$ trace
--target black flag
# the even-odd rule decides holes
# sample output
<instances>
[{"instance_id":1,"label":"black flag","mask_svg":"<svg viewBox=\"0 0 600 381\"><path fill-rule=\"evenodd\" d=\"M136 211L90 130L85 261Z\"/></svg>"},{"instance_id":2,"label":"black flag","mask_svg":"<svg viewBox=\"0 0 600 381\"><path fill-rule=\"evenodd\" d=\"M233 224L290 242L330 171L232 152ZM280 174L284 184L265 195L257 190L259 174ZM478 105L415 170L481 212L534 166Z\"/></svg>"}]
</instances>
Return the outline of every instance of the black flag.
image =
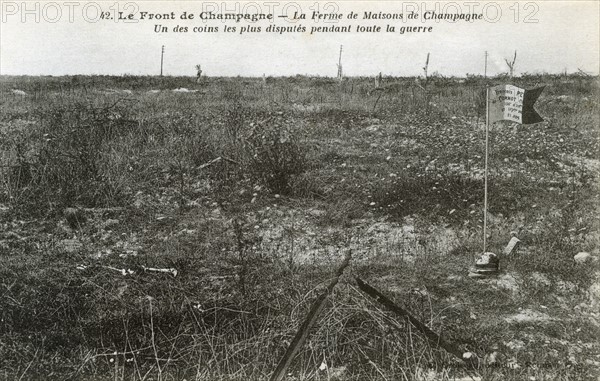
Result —
<instances>
[{"instance_id":1,"label":"black flag","mask_svg":"<svg viewBox=\"0 0 600 381\"><path fill-rule=\"evenodd\" d=\"M543 119L537 112L533 107L538 98L545 87L544 86L529 90L525 90L523 101L522 118L522 124L529 124L538 123L543 121Z\"/></svg>"}]
</instances>

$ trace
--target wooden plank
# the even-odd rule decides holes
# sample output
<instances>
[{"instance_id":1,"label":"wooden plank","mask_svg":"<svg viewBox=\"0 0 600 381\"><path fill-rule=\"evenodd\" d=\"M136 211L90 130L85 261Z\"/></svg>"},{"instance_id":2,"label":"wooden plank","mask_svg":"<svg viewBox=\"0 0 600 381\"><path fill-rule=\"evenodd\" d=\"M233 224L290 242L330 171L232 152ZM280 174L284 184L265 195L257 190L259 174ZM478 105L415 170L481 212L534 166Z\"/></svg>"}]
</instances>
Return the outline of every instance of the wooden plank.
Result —
<instances>
[{"instance_id":1,"label":"wooden plank","mask_svg":"<svg viewBox=\"0 0 600 381\"><path fill-rule=\"evenodd\" d=\"M357 277L356 280L359 288L364 292L386 307L386 308L410 322L415 327L433 344L440 347L461 361L464 362L469 361L464 358L459 348L445 340L411 314L405 309L397 305L383 294Z\"/></svg>"}]
</instances>

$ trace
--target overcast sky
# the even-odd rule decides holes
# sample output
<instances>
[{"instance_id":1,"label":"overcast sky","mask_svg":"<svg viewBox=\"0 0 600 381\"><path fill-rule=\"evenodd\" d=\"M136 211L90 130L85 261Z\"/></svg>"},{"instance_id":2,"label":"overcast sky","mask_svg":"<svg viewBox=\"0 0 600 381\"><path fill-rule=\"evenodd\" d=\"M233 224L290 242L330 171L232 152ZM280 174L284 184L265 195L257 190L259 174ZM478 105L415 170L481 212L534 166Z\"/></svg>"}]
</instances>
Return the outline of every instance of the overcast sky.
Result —
<instances>
[{"instance_id":1,"label":"overcast sky","mask_svg":"<svg viewBox=\"0 0 600 381\"><path fill-rule=\"evenodd\" d=\"M226 25L238 27L235 33L224 33L222 21L204 22L197 17L205 9L214 9L215 14L223 12L256 12L259 7L263 12L281 15L287 2L256 2L252 7L248 3L175 1L115 2L111 1L83 2L30 2L26 5L32 14L23 14L23 2L2 0L2 19L0 34L0 75L127 74L156 75L160 70L161 45L165 46L164 71L166 75L195 75L194 65L200 63L206 75L227 76L295 75L300 74L335 76L340 44L344 46L343 67L346 75L373 75L381 71L385 75L420 75L428 51L431 55L429 71L447 75L484 74L484 51L489 51L488 74L494 74L508 71L504 59L511 57L517 49L516 73L557 72L583 70L597 75L599 68L599 1L540 1L536 3L494 2L449 2L350 1L326 2L303 1L287 6L287 14L291 15L300 6L310 19L312 10L319 8L324 14L333 11L346 15L353 10L360 14L357 20L325 24L302 19L294 24L276 16L276 26L304 25L310 31L310 26L355 25L367 26L393 24L397 29L395 33L322 33L311 36L307 33L285 34L269 33L239 34L239 29L246 25L260 26L264 31L270 21L255 23L227 21ZM363 11L400 13L407 9L417 9L420 15L437 7L439 13L469 12L469 7L477 13L486 10L485 20L449 22L411 20L406 22L385 20L381 21L363 20ZM97 19L97 9L113 13L116 6L126 14L137 11L160 13L175 12L178 20L141 20L129 23ZM432 26L432 33L401 34L397 31L402 26ZM191 27L219 26L219 33L193 33ZM184 10L197 15L195 20L180 20L179 16ZM176 33L171 30L178 25L190 27L189 33ZM154 33L155 24L168 27L169 33Z\"/></svg>"}]
</instances>

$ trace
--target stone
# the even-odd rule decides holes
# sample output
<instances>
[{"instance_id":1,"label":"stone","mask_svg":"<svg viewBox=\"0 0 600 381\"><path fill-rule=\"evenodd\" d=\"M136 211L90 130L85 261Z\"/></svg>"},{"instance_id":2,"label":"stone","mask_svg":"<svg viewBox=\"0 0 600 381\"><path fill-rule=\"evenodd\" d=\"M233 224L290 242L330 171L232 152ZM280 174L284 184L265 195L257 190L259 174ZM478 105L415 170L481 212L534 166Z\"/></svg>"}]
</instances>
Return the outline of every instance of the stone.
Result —
<instances>
[{"instance_id":1,"label":"stone","mask_svg":"<svg viewBox=\"0 0 600 381\"><path fill-rule=\"evenodd\" d=\"M509 342L504 342L504 344L505 346L513 351L518 351L524 348L525 347L525 343L523 341L519 340L513 340Z\"/></svg>"},{"instance_id":2,"label":"stone","mask_svg":"<svg viewBox=\"0 0 600 381\"><path fill-rule=\"evenodd\" d=\"M309 214L314 217L322 217L328 213L324 210L318 209L314 208L316 209L311 209L309 210Z\"/></svg>"},{"instance_id":3,"label":"stone","mask_svg":"<svg viewBox=\"0 0 600 381\"><path fill-rule=\"evenodd\" d=\"M342 380L346 378L347 371L347 367L345 366L341 366L339 367L335 367L329 368L329 374L328 376L330 380Z\"/></svg>"},{"instance_id":4,"label":"stone","mask_svg":"<svg viewBox=\"0 0 600 381\"><path fill-rule=\"evenodd\" d=\"M60 242L60 245L65 252L69 253L73 253L78 251L82 249L83 248L83 244L77 239L65 239Z\"/></svg>"},{"instance_id":5,"label":"stone","mask_svg":"<svg viewBox=\"0 0 600 381\"><path fill-rule=\"evenodd\" d=\"M507 323L535 323L546 322L552 320L547 314L537 311L529 309L524 309L518 313L504 318Z\"/></svg>"},{"instance_id":6,"label":"stone","mask_svg":"<svg viewBox=\"0 0 600 381\"><path fill-rule=\"evenodd\" d=\"M581 264L586 263L593 260L594 259L589 252L580 252L573 257L575 261L576 262Z\"/></svg>"},{"instance_id":7,"label":"stone","mask_svg":"<svg viewBox=\"0 0 600 381\"><path fill-rule=\"evenodd\" d=\"M108 219L101 224L102 228L107 229L119 224L121 222L117 219Z\"/></svg>"},{"instance_id":8,"label":"stone","mask_svg":"<svg viewBox=\"0 0 600 381\"><path fill-rule=\"evenodd\" d=\"M541 273L537 272L533 272L532 274L531 272L531 278L536 284L547 287L550 287L552 284L551 280L545 275Z\"/></svg>"},{"instance_id":9,"label":"stone","mask_svg":"<svg viewBox=\"0 0 600 381\"><path fill-rule=\"evenodd\" d=\"M17 89L12 89L11 92L15 95L23 96L27 96L28 94L24 91Z\"/></svg>"},{"instance_id":10,"label":"stone","mask_svg":"<svg viewBox=\"0 0 600 381\"><path fill-rule=\"evenodd\" d=\"M510 291L514 294L519 292L519 287L518 282L514 275L510 274L505 274L501 276L497 279L496 285L498 288Z\"/></svg>"},{"instance_id":11,"label":"stone","mask_svg":"<svg viewBox=\"0 0 600 381\"><path fill-rule=\"evenodd\" d=\"M498 352L495 351L490 354L487 354L484 358L484 363L488 365L492 365L497 363Z\"/></svg>"}]
</instances>

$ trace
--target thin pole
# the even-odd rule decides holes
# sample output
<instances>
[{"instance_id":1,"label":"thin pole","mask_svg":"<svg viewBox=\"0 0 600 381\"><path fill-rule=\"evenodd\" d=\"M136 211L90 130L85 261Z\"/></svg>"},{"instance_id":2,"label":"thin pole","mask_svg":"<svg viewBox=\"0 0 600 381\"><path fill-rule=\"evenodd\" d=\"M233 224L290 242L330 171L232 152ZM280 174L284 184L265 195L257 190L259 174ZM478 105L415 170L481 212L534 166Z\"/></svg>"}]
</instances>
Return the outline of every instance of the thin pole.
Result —
<instances>
[{"instance_id":1,"label":"thin pole","mask_svg":"<svg viewBox=\"0 0 600 381\"><path fill-rule=\"evenodd\" d=\"M487 220L488 198L488 171L489 149L489 88L486 82L486 111L485 134L485 155L484 190L484 195L483 238L483 253L485 253L487 248ZM487 64L488 52L485 50L484 77L487 78Z\"/></svg>"},{"instance_id":2,"label":"thin pole","mask_svg":"<svg viewBox=\"0 0 600 381\"><path fill-rule=\"evenodd\" d=\"M487 245L487 220L488 198L488 168L489 146L489 89L490 88L486 87L486 114L485 137L485 161L484 184L484 208L483 231L483 253L487 252L486 251Z\"/></svg>"},{"instance_id":3,"label":"thin pole","mask_svg":"<svg viewBox=\"0 0 600 381\"><path fill-rule=\"evenodd\" d=\"M160 75L162 78L163 74L163 67L164 57L165 47L163 44L161 52L161 64Z\"/></svg>"},{"instance_id":4,"label":"thin pole","mask_svg":"<svg viewBox=\"0 0 600 381\"><path fill-rule=\"evenodd\" d=\"M342 67L342 55L343 45L340 45L339 59L338 68L338 79L340 79L341 80L343 76Z\"/></svg>"},{"instance_id":5,"label":"thin pole","mask_svg":"<svg viewBox=\"0 0 600 381\"><path fill-rule=\"evenodd\" d=\"M488 53L489 52L485 51L485 56L484 73L484 78L487 79L487 65Z\"/></svg>"}]
</instances>

